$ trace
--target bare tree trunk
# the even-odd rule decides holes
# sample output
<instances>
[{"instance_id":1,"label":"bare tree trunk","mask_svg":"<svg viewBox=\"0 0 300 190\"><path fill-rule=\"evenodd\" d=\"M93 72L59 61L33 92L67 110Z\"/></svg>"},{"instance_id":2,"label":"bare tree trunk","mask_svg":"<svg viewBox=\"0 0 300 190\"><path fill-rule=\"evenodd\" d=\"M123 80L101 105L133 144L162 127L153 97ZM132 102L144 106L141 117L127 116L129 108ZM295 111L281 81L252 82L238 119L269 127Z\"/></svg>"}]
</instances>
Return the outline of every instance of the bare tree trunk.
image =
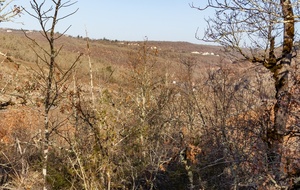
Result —
<instances>
[{"instance_id":1,"label":"bare tree trunk","mask_svg":"<svg viewBox=\"0 0 300 190\"><path fill-rule=\"evenodd\" d=\"M43 161L43 167L42 172L44 181L44 185L43 189L46 190L47 190L46 186L47 182L47 172L48 160L49 144L49 122L48 113L45 113L44 120L44 147L43 156L44 160Z\"/></svg>"},{"instance_id":2,"label":"bare tree trunk","mask_svg":"<svg viewBox=\"0 0 300 190\"><path fill-rule=\"evenodd\" d=\"M90 82L91 97L92 101L92 108L95 109L95 105L94 90L93 79L93 75L92 64L90 56L90 47L88 38L88 34L86 30L86 36L87 48L88 56L89 66Z\"/></svg>"},{"instance_id":3,"label":"bare tree trunk","mask_svg":"<svg viewBox=\"0 0 300 190\"><path fill-rule=\"evenodd\" d=\"M50 138L49 127L49 113L50 109L53 105L51 101L52 87L53 82L54 66L55 57L54 42L54 28L53 26L50 36L51 36L50 41L51 55L50 59L48 76L47 83L46 95L45 99L44 108L44 134L44 153L43 151L44 157L43 171L44 181L44 190L47 190L46 186L47 176L48 155L49 151L49 142ZM57 15L57 11L56 14L54 15Z\"/></svg>"},{"instance_id":4,"label":"bare tree trunk","mask_svg":"<svg viewBox=\"0 0 300 190\"><path fill-rule=\"evenodd\" d=\"M285 134L286 130L285 128L286 126L288 114L288 109L290 101L289 87L290 69L292 58L292 52L294 37L294 24L295 24L293 11L292 6L290 0L281 0L282 10L284 17L284 37L282 54L282 58L274 73L274 77L276 81L275 88L276 86L276 96L277 102L275 108L275 130L281 135Z\"/></svg>"},{"instance_id":5,"label":"bare tree trunk","mask_svg":"<svg viewBox=\"0 0 300 190\"><path fill-rule=\"evenodd\" d=\"M56 52L54 46L54 33L57 20L58 11L60 6L61 2L60 0L56 3L56 6L53 18L52 25L50 33L49 41L50 49L50 55L49 68L47 81L46 94L44 105L44 110L45 108L44 115L44 153L43 151L44 157L43 169L44 183L44 190L47 190L47 168L48 164L49 144L50 137L49 128L49 115L50 109L53 105L53 101L51 95L53 94L52 89L53 82L54 78L54 74L55 62Z\"/></svg>"},{"instance_id":6,"label":"bare tree trunk","mask_svg":"<svg viewBox=\"0 0 300 190\"><path fill-rule=\"evenodd\" d=\"M283 138L286 133L286 128L288 117L289 111L288 113L291 96L289 91L290 87L290 70L292 59L292 52L294 37L294 26L295 24L293 10L290 0L281 0L282 13L284 17L284 34L282 54L282 58L279 64L275 66L274 73L276 93L276 99L277 101L274 110L275 114L274 129L268 133L270 153L272 158L270 163L271 169L275 178L277 182L281 180L284 174L284 171L281 163L283 158L282 152L283 146Z\"/></svg>"}]
</instances>

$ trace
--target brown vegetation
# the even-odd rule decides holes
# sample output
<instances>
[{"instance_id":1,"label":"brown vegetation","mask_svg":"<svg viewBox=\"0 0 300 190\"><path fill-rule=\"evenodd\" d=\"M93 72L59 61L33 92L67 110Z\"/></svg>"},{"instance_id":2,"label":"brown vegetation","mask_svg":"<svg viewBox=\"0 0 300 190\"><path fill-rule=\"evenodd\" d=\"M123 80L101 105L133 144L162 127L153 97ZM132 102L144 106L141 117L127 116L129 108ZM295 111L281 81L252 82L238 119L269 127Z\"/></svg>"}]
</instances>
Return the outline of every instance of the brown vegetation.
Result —
<instances>
[{"instance_id":1,"label":"brown vegetation","mask_svg":"<svg viewBox=\"0 0 300 190\"><path fill-rule=\"evenodd\" d=\"M272 86L273 78L262 65L256 65L245 62L233 62L223 54L220 47L198 45L181 42L136 42L139 46L117 41L89 40L90 56L93 69L95 103L91 99L88 57L85 39L63 36L56 44L64 46L57 60L63 70L68 68L73 59L80 53L84 54L81 58L73 76L68 80L68 88L61 97L62 101L57 102L50 111L52 126L59 126L51 131L49 149L49 176L47 180L49 189L240 189L244 188L267 189L273 184L273 177L268 171L266 132L275 120L270 109L274 106L275 90ZM1 141L0 158L0 169L5 167L9 177L2 181L1 186L11 188L39 188L42 184L42 165L43 137L40 131L43 127L41 111L44 98L43 93L42 78L38 78L34 71L39 60L34 52L30 51L28 46L35 46L24 35L23 31L14 31L10 33L0 30L0 51L20 66L16 68L5 56L0 55L1 66L1 92L0 97L2 102L10 100L14 103L0 110L0 137ZM299 178L299 149L295 130L286 140L286 166L292 179L296 182ZM299 125L298 90L295 86L292 93L296 96L291 103L291 115L289 121L291 127ZM46 43L38 32L27 33L30 38L35 39L46 49ZM192 51L212 52L221 56L191 54ZM28 179L35 178L36 184Z\"/></svg>"}]
</instances>

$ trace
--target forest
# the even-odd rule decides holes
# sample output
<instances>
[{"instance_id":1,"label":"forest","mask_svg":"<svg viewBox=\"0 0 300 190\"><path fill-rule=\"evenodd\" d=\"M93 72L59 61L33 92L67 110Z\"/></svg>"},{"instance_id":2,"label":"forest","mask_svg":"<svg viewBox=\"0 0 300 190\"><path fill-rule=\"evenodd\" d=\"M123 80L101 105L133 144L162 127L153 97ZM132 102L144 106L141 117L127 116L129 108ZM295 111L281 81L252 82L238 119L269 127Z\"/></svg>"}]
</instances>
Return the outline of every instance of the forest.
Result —
<instances>
[{"instance_id":1,"label":"forest","mask_svg":"<svg viewBox=\"0 0 300 190\"><path fill-rule=\"evenodd\" d=\"M8 12L2 12L12 1L0 1L0 185L0 189L26 190L30 189L115 190L121 189L142 190L218 190L283 189L296 190L300 188L300 91L299 50L295 28L299 18L299 2L295 0L240 0L226 1L209 0L206 7L199 7L195 4L190 4L191 8L200 10L215 9L217 14L207 20L208 26L204 37L195 36L200 40L217 43L217 45L198 45L185 42L168 42L152 41L146 38L142 41L132 42L104 39L92 39L80 36L74 37L55 31L59 21L71 17L76 11L59 16L66 8L77 5L67 0L52 0L52 7L48 7L41 1L31 0L32 11L16 6ZM32 31L1 28L1 22L9 22L21 13L30 15L40 23L40 28Z\"/></svg>"}]
</instances>

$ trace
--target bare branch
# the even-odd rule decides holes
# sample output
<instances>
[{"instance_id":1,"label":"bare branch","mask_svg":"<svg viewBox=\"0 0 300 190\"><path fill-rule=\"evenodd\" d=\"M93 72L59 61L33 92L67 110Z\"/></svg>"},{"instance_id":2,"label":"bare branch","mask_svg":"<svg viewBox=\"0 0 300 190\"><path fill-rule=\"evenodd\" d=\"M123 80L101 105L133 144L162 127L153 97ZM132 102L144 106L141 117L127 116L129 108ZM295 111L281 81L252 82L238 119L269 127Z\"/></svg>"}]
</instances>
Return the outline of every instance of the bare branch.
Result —
<instances>
[{"instance_id":1,"label":"bare branch","mask_svg":"<svg viewBox=\"0 0 300 190\"><path fill-rule=\"evenodd\" d=\"M16 5L12 6L14 7L9 9L8 7L12 4L13 0L9 0L7 1L3 1L5 2L4 5L1 1L0 8L0 23L3 22L12 22L14 17L18 16L21 16L23 9L23 8Z\"/></svg>"}]
</instances>

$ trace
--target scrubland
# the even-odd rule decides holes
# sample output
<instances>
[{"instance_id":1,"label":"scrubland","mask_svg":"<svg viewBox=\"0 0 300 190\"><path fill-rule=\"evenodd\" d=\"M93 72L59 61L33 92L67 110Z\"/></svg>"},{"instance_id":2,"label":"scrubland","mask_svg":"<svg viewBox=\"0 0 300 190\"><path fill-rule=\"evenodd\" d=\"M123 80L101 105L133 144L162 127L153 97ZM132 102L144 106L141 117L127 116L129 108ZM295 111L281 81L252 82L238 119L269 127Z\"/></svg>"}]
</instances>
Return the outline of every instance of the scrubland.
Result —
<instances>
[{"instance_id":1,"label":"scrubland","mask_svg":"<svg viewBox=\"0 0 300 190\"><path fill-rule=\"evenodd\" d=\"M269 173L268 147L267 132L274 123L273 107L275 102L274 81L271 74L261 65L244 61L233 55L229 56L218 46L199 45L182 42L159 42L151 41L131 42L87 39L80 37L64 36L57 41L57 46L62 48L56 62L61 70L66 70L78 55L82 55L68 79L63 85L57 101L50 111L50 136L48 189L232 189L265 189L274 184ZM39 72L46 71L36 53L43 51L26 37L23 31L15 31L8 33L4 30L0 30L0 63L0 82L1 86L0 103L0 184L2 189L42 189L43 137L43 105L45 96L42 76ZM291 179L300 181L299 136L291 135L285 139L285 168ZM299 85L294 86L292 93L294 98L292 102L289 123L290 127L299 126ZM33 38L47 50L46 43L37 30L26 34ZM299 84L299 78L295 77L295 83ZM60 73L56 71L58 81Z\"/></svg>"}]
</instances>

